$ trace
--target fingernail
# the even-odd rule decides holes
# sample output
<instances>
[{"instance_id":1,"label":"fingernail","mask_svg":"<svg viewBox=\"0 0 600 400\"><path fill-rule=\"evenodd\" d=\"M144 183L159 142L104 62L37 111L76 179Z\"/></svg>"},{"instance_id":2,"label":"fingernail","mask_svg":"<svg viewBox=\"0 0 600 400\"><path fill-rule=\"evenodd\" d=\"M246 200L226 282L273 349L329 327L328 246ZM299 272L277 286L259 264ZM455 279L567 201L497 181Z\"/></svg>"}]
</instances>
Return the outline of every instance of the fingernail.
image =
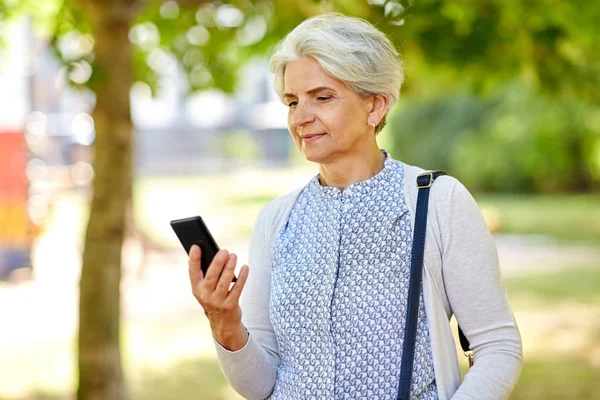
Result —
<instances>
[{"instance_id":1,"label":"fingernail","mask_svg":"<svg viewBox=\"0 0 600 400\"><path fill-rule=\"evenodd\" d=\"M198 257L200 249L199 250L199 246L194 244L194 245L191 246L190 255L190 257Z\"/></svg>"}]
</instances>

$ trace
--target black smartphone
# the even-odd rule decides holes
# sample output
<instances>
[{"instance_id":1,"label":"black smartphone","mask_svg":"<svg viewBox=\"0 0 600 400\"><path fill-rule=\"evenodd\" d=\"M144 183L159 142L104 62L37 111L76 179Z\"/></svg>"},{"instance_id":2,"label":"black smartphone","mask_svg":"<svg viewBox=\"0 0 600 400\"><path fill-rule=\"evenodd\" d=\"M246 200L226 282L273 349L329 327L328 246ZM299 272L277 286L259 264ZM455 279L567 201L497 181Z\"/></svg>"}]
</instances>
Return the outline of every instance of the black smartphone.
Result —
<instances>
[{"instance_id":1,"label":"black smartphone","mask_svg":"<svg viewBox=\"0 0 600 400\"><path fill-rule=\"evenodd\" d=\"M206 225L200 216L174 220L169 223L189 256L191 246L195 244L199 246L201 250L201 269L205 276L209 266L219 249L217 244ZM232 282L237 280L234 275Z\"/></svg>"}]
</instances>

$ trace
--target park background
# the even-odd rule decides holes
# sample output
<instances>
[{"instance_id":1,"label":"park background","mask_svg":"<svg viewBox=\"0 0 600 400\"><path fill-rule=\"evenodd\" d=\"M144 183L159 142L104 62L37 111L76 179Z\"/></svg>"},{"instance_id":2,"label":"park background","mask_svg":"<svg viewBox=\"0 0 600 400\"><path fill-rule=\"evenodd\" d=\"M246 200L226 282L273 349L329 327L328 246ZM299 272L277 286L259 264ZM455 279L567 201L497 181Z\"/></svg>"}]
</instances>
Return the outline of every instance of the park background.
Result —
<instances>
[{"instance_id":1,"label":"park background","mask_svg":"<svg viewBox=\"0 0 600 400\"><path fill-rule=\"evenodd\" d=\"M303 185L318 171L295 150L286 128L286 109L274 94L267 59L275 43L304 18L332 10L365 18L390 35L404 60L406 79L400 98L377 141L397 159L429 169L442 169L461 180L474 195L496 239L504 280L523 338L525 367L512 399L593 399L600 391L600 16L598 2L434 0L264 1L0 0L0 367L0 400L85 399L238 399L219 371L207 321L189 289L186 257L168 224L171 219L202 214L221 246L240 255L240 265L246 262L249 239L257 212L271 200Z\"/></svg>"}]
</instances>

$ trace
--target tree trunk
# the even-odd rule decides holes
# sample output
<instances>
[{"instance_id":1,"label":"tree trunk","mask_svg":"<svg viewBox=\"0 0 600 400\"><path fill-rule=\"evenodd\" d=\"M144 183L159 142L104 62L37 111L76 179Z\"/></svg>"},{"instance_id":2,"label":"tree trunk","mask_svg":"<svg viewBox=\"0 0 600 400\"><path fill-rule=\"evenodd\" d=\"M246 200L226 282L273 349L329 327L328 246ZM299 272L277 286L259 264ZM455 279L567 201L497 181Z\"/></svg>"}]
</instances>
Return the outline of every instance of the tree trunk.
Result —
<instances>
[{"instance_id":1,"label":"tree trunk","mask_svg":"<svg viewBox=\"0 0 600 400\"><path fill-rule=\"evenodd\" d=\"M94 82L92 86L97 97L93 115L96 130L94 166L95 176L93 186L94 192L86 235L80 286L78 354L79 377L77 399L82 400L123 400L129 398L122 370L120 348L120 303L121 253L124 236L127 205L131 192L132 176L132 127L129 94L133 81L132 48L127 36L134 16L134 2L130 0L80 0L89 19L95 39Z\"/></svg>"}]
</instances>

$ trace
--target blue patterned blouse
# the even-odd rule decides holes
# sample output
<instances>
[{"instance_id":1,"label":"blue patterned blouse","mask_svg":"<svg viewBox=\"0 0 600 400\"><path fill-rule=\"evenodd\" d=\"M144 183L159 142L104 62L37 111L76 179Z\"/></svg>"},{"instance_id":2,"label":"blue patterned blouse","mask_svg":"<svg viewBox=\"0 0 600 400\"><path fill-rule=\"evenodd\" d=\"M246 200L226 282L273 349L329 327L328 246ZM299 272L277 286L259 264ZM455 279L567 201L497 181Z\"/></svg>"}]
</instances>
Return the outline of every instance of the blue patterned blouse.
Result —
<instances>
[{"instance_id":1,"label":"blue patterned blouse","mask_svg":"<svg viewBox=\"0 0 600 400\"><path fill-rule=\"evenodd\" d=\"M343 192L334 187L322 187L316 175L301 193L275 244L272 274L270 316L277 340L281 361L271 399L397 399L412 245L412 230L408 208L404 200L403 165L383 151L386 156L384 169L368 180L349 185ZM426 315L421 294L411 399L438 399Z\"/></svg>"}]
</instances>

